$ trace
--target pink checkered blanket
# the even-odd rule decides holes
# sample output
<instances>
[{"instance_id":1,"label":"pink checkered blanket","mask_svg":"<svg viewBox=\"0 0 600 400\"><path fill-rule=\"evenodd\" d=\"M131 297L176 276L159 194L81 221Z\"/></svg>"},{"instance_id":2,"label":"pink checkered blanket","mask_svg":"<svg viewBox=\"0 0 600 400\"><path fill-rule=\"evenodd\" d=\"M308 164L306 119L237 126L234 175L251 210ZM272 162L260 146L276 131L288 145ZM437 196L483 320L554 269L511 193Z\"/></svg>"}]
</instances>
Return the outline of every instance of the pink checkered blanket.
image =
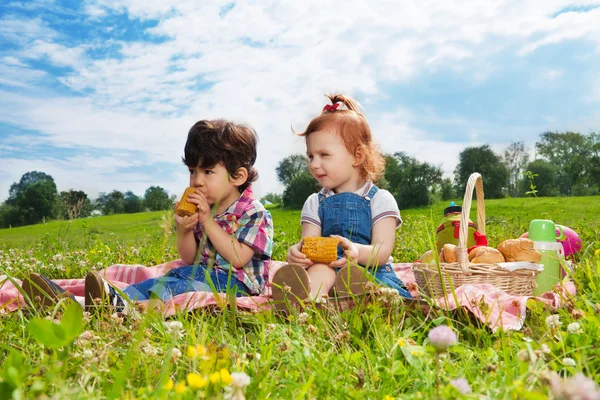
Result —
<instances>
[{"instance_id":1,"label":"pink checkered blanket","mask_svg":"<svg viewBox=\"0 0 600 400\"><path fill-rule=\"evenodd\" d=\"M437 305L443 309L452 310L462 306L492 329L517 330L522 327L526 314L526 301L531 297L509 295L490 284L481 284L477 285L464 285L456 289L456 299L451 294L447 299L441 298L436 300ZM140 265L132 265L116 264L101 271L101 275L111 283L121 289L127 286L147 279L161 276L170 270L184 265L179 259L151 267ZM207 292L189 292L177 296L165 303L164 312L166 318L177 313L227 302L226 295ZM3 277L0 281L0 312L14 311L26 304L23 298L10 280ZM270 285L267 285L266 294L261 296L241 297L236 299L237 306L241 309L259 311L270 309ZM411 263L397 263L392 265L396 274L411 290L412 295L417 296L414 276ZM64 279L53 281L76 296L84 296L84 279ZM532 298L554 307L560 307L563 301L559 295L551 291L541 296ZM285 262L272 261L269 273L269 279ZM565 293L574 294L576 289L572 283L564 285Z\"/></svg>"}]
</instances>

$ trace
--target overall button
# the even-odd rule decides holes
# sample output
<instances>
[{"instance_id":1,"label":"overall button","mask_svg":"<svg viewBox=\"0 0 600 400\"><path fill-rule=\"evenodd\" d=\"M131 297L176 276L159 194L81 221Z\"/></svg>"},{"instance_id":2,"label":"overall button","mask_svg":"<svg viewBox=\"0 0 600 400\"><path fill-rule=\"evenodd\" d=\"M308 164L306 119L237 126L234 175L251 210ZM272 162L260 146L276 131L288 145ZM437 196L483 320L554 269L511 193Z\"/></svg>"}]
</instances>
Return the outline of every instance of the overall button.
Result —
<instances>
[{"instance_id":1,"label":"overall button","mask_svg":"<svg viewBox=\"0 0 600 400\"><path fill-rule=\"evenodd\" d=\"M385 270L387 271L385 272L390 272L391 270L392 269L388 266L386 266Z\"/></svg>"}]
</instances>

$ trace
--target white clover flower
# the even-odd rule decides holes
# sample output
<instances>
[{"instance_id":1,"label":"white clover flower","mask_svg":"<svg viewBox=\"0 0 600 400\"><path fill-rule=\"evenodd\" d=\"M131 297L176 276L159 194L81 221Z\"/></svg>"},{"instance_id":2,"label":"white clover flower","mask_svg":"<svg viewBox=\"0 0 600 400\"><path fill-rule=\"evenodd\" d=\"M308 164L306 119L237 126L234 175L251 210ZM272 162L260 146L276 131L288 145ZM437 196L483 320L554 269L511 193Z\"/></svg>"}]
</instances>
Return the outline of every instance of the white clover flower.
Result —
<instances>
[{"instance_id":1,"label":"white clover flower","mask_svg":"<svg viewBox=\"0 0 600 400\"><path fill-rule=\"evenodd\" d=\"M94 355L93 351L90 349L84 349L82 355L84 358L91 359Z\"/></svg>"},{"instance_id":2,"label":"white clover flower","mask_svg":"<svg viewBox=\"0 0 600 400\"><path fill-rule=\"evenodd\" d=\"M454 379L450 381L450 384L456 388L461 394L470 394L472 391L471 387L466 379L462 378L457 378L459 379Z\"/></svg>"},{"instance_id":3,"label":"white clover flower","mask_svg":"<svg viewBox=\"0 0 600 400\"><path fill-rule=\"evenodd\" d=\"M173 335L174 337L178 339L182 337L183 337L184 333L183 329L183 325L181 321L165 321L164 324L165 328L168 333Z\"/></svg>"},{"instance_id":4,"label":"white clover flower","mask_svg":"<svg viewBox=\"0 0 600 400\"><path fill-rule=\"evenodd\" d=\"M580 324L576 322L572 322L574 323L569 324L567 328L567 331L572 334L578 334L583 333L583 331Z\"/></svg>"},{"instance_id":5,"label":"white clover flower","mask_svg":"<svg viewBox=\"0 0 600 400\"><path fill-rule=\"evenodd\" d=\"M146 341L144 341L140 347L143 352L144 353L150 356L154 356L158 355L159 351L159 350L148 342Z\"/></svg>"},{"instance_id":6,"label":"white clover flower","mask_svg":"<svg viewBox=\"0 0 600 400\"><path fill-rule=\"evenodd\" d=\"M182 355L182 351L177 348L173 348L171 353L173 361L179 359Z\"/></svg>"},{"instance_id":7,"label":"white clover flower","mask_svg":"<svg viewBox=\"0 0 600 400\"><path fill-rule=\"evenodd\" d=\"M309 316L306 312L303 312L298 315L298 322L301 324L305 323L308 320Z\"/></svg>"},{"instance_id":8,"label":"white clover flower","mask_svg":"<svg viewBox=\"0 0 600 400\"><path fill-rule=\"evenodd\" d=\"M251 381L251 378L244 372L234 372L232 373L231 374L232 382L232 386L236 387L241 388L245 387L249 385Z\"/></svg>"},{"instance_id":9,"label":"white clover flower","mask_svg":"<svg viewBox=\"0 0 600 400\"><path fill-rule=\"evenodd\" d=\"M446 351L449 347L457 342L457 335L452 329L445 325L441 325L429 331L428 337L433 347L439 352Z\"/></svg>"},{"instance_id":10,"label":"white clover flower","mask_svg":"<svg viewBox=\"0 0 600 400\"><path fill-rule=\"evenodd\" d=\"M562 381L562 379L555 373L551 375L550 384L552 393L557 400L600 400L600 389L593 379L587 377L581 373L578 373L572 377Z\"/></svg>"},{"instance_id":11,"label":"white clover flower","mask_svg":"<svg viewBox=\"0 0 600 400\"><path fill-rule=\"evenodd\" d=\"M569 357L566 357L562 359L562 361L563 365L573 367L577 366L575 360Z\"/></svg>"},{"instance_id":12,"label":"white clover flower","mask_svg":"<svg viewBox=\"0 0 600 400\"><path fill-rule=\"evenodd\" d=\"M544 343L544 344L541 345L540 350L541 350L543 354L551 354L551 350L548 345Z\"/></svg>"},{"instance_id":13,"label":"white clover flower","mask_svg":"<svg viewBox=\"0 0 600 400\"><path fill-rule=\"evenodd\" d=\"M554 314L547 317L545 321L548 328L550 329L554 329L559 328L562 324L560 320L560 318L558 314Z\"/></svg>"}]
</instances>

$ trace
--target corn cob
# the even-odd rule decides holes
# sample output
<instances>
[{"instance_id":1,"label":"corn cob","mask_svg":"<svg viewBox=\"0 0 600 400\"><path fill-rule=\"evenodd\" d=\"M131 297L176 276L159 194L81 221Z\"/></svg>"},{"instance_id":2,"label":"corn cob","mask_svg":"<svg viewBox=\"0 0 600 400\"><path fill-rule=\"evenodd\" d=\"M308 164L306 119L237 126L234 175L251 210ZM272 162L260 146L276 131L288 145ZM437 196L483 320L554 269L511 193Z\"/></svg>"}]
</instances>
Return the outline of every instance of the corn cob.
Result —
<instances>
[{"instance_id":1,"label":"corn cob","mask_svg":"<svg viewBox=\"0 0 600 400\"><path fill-rule=\"evenodd\" d=\"M177 215L182 216L189 216L194 214L197 212L197 208L196 204L188 202L188 194L195 193L196 189L193 187L187 187L175 211Z\"/></svg>"},{"instance_id":2,"label":"corn cob","mask_svg":"<svg viewBox=\"0 0 600 400\"><path fill-rule=\"evenodd\" d=\"M301 252L314 262L325 263L329 263L337 259L337 248L340 240L336 238L324 237L304 237Z\"/></svg>"}]
</instances>

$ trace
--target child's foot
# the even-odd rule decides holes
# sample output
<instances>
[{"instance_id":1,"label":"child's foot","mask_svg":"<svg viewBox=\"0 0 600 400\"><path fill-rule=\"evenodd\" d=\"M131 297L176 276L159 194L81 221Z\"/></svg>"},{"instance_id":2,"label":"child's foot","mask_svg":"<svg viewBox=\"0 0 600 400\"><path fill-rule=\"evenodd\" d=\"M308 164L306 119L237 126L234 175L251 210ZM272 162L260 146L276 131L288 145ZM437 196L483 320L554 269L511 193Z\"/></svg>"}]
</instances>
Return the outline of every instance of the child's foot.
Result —
<instances>
[{"instance_id":1,"label":"child's foot","mask_svg":"<svg viewBox=\"0 0 600 400\"><path fill-rule=\"evenodd\" d=\"M287 264L282 267L274 274L272 282L272 296L275 310L289 312L291 306L299 302L308 298L310 293L310 279L304 267L294 264Z\"/></svg>"},{"instance_id":2,"label":"child's foot","mask_svg":"<svg viewBox=\"0 0 600 400\"><path fill-rule=\"evenodd\" d=\"M116 290L110 285L96 272L91 271L86 275L85 282L85 307L87 311L89 311L107 304L117 312L124 312L126 308L126 303Z\"/></svg>"},{"instance_id":3,"label":"child's foot","mask_svg":"<svg viewBox=\"0 0 600 400\"><path fill-rule=\"evenodd\" d=\"M358 295L363 294L370 281L367 276L367 272L364 268L354 265L348 265L341 268L338 272L334 284L333 289L338 296L344 296L349 294Z\"/></svg>"},{"instance_id":4,"label":"child's foot","mask_svg":"<svg viewBox=\"0 0 600 400\"><path fill-rule=\"evenodd\" d=\"M22 288L25 293L32 303L34 307L36 306L49 307L57 303L61 298L68 297L75 301L75 297L43 275L36 273L31 273L22 283Z\"/></svg>"}]
</instances>

